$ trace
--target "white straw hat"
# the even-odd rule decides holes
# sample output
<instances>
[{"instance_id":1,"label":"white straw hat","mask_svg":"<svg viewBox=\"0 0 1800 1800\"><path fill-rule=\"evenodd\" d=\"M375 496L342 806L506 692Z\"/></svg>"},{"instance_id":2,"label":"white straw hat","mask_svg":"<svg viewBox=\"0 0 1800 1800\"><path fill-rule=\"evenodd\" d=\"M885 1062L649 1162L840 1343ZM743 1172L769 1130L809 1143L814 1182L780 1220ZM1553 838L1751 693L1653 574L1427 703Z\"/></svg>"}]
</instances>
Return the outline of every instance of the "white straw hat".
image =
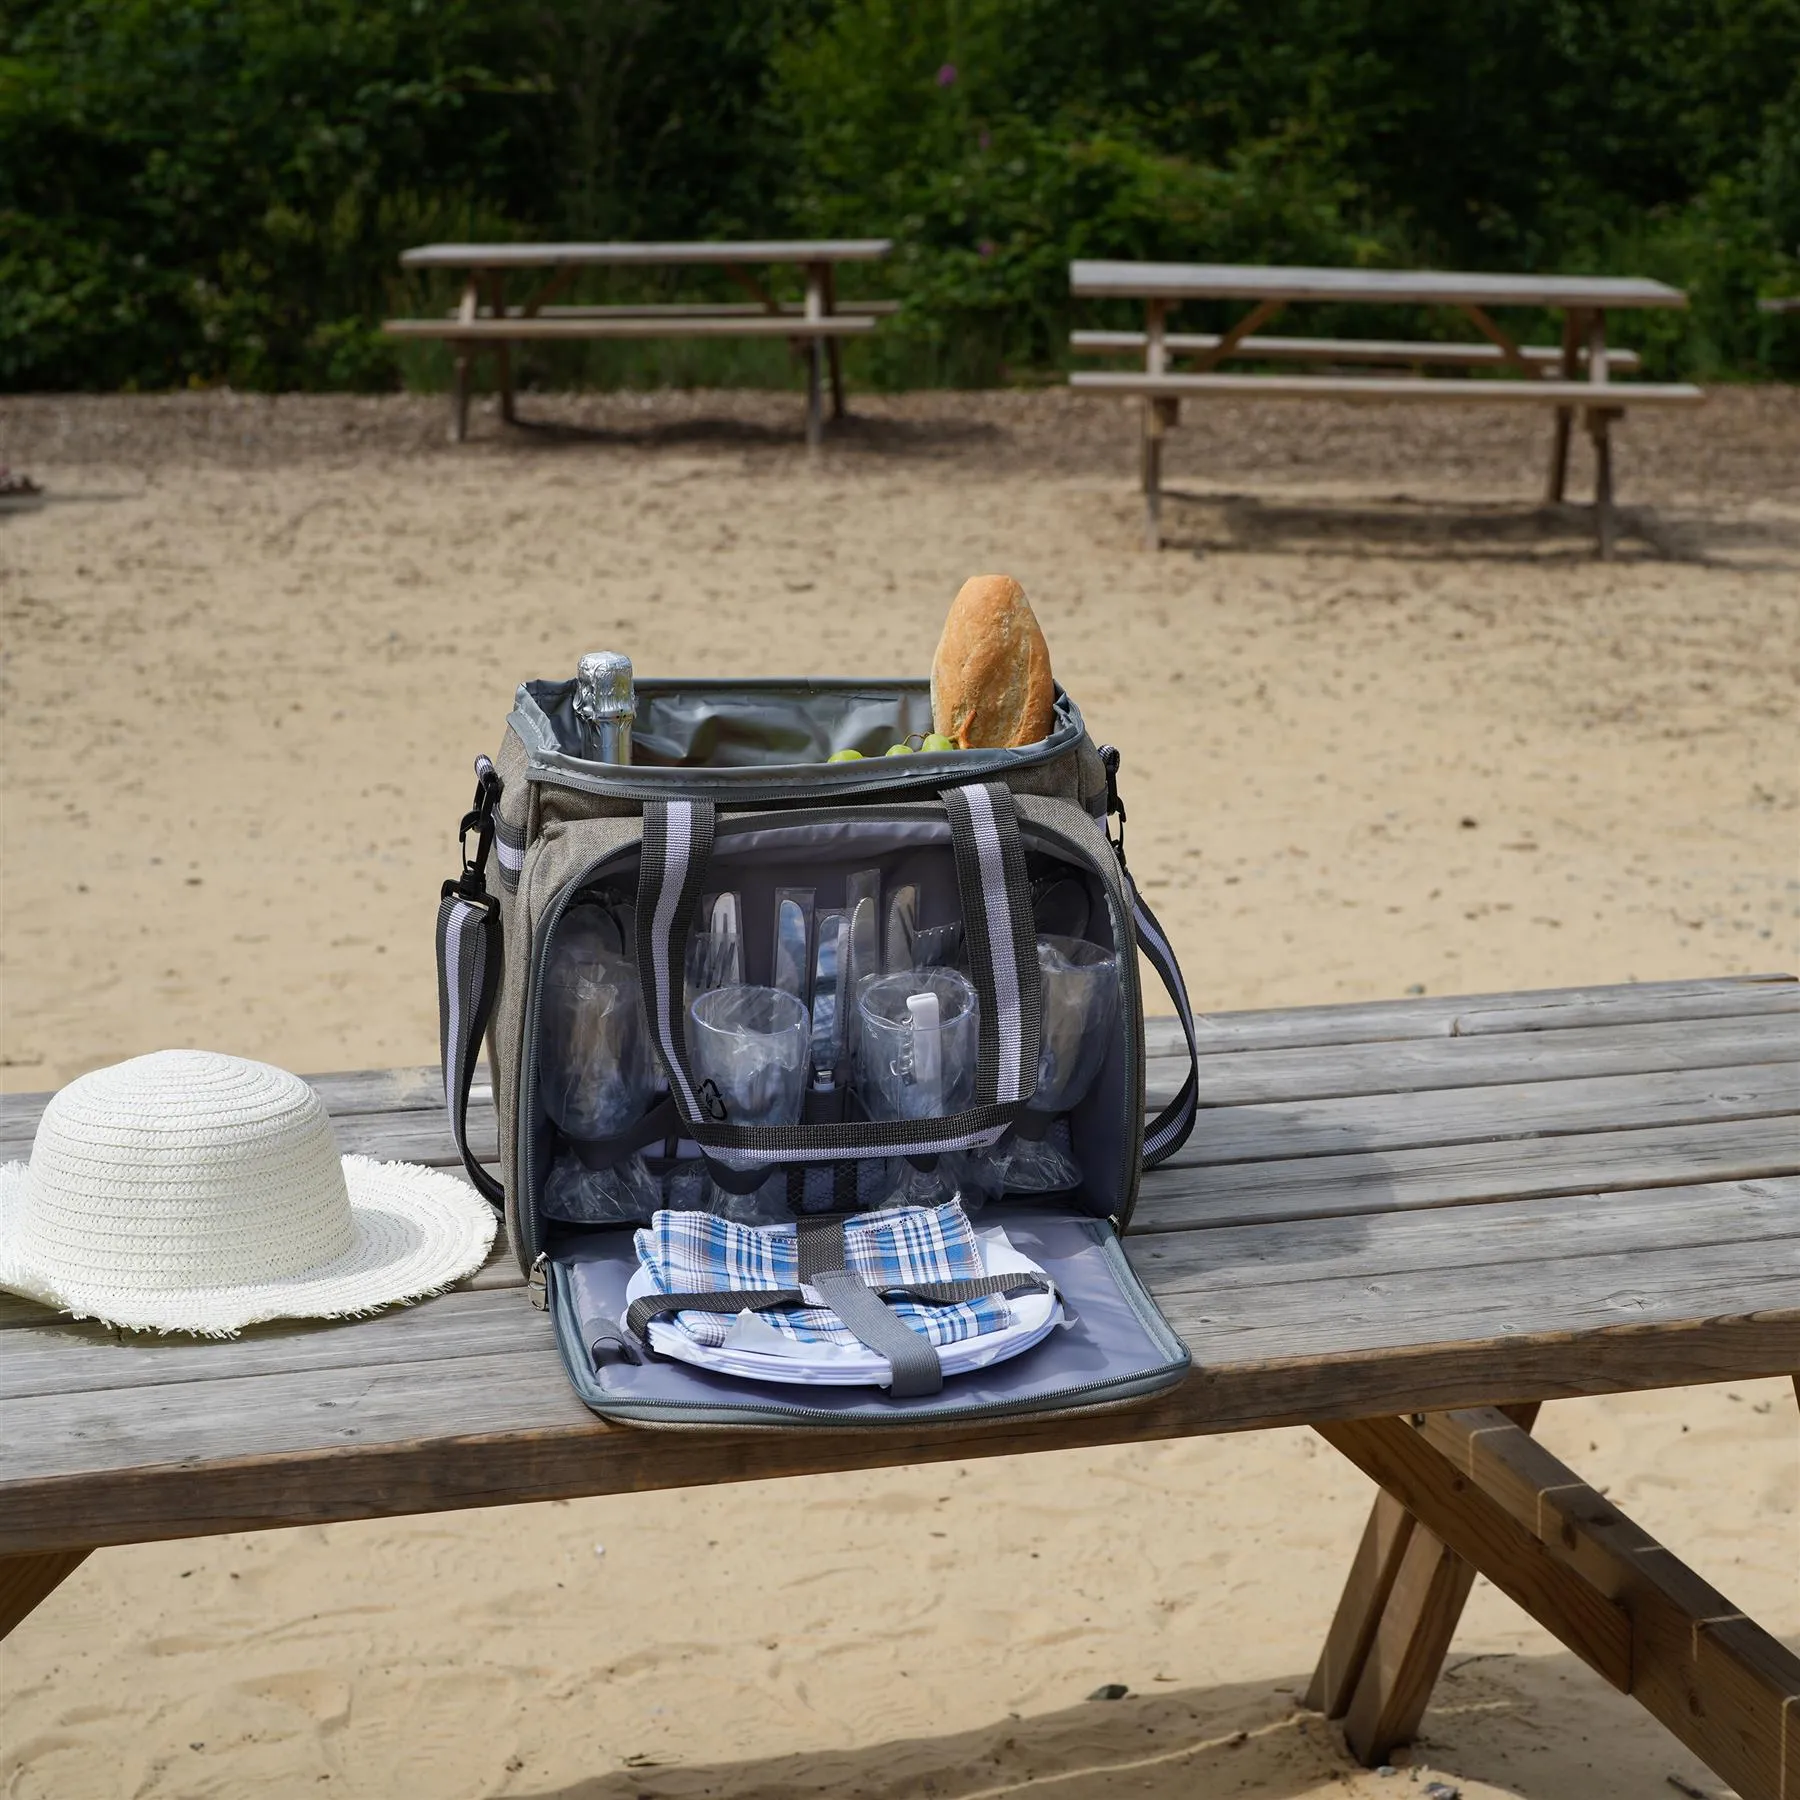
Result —
<instances>
[{"instance_id":1,"label":"white straw hat","mask_svg":"<svg viewBox=\"0 0 1800 1800\"><path fill-rule=\"evenodd\" d=\"M30 1161L0 1168L0 1286L75 1314L130 1328L226 1336L263 1319L357 1315L441 1290L482 1266L496 1234L495 1211L461 1179L437 1170L339 1154L324 1104L303 1080L269 1065L209 1052L164 1050L83 1075L51 1098L38 1125Z\"/></svg>"}]
</instances>

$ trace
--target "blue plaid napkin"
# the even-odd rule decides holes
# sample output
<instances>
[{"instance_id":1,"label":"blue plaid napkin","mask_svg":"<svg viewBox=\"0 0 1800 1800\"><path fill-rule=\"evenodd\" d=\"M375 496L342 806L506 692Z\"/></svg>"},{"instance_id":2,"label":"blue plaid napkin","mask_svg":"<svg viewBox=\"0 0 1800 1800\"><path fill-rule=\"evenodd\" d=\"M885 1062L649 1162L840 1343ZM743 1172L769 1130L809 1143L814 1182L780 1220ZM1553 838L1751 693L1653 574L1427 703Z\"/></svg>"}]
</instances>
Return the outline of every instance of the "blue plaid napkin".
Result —
<instances>
[{"instance_id":1,"label":"blue plaid napkin","mask_svg":"<svg viewBox=\"0 0 1800 1800\"><path fill-rule=\"evenodd\" d=\"M638 1259L659 1294L799 1287L796 1231L792 1225L745 1227L702 1211L664 1211L634 1235ZM978 1241L963 1207L954 1200L938 1208L908 1207L860 1216L845 1224L846 1266L872 1285L976 1278L986 1273ZM931 1305L903 1299L889 1304L895 1316L937 1346L1000 1331L1010 1323L1010 1310L1003 1296L984 1296L954 1305ZM798 1307L762 1311L757 1317L796 1342L857 1346L859 1341L828 1308ZM701 1345L720 1347L734 1321L730 1315L685 1311L670 1317Z\"/></svg>"}]
</instances>

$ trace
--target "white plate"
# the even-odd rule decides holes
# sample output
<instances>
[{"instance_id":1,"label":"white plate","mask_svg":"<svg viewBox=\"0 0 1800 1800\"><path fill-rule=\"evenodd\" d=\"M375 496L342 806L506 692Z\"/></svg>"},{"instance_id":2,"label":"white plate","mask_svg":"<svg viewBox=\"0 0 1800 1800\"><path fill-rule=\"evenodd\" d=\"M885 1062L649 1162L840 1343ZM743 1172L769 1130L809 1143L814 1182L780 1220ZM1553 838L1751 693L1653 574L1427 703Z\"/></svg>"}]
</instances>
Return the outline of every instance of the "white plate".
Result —
<instances>
[{"instance_id":1,"label":"white plate","mask_svg":"<svg viewBox=\"0 0 1800 1800\"><path fill-rule=\"evenodd\" d=\"M747 1310L736 1317L723 1347L700 1344L672 1320L653 1320L648 1327L651 1347L659 1354L736 1378L797 1385L886 1386L891 1376L888 1360L860 1345L801 1343L780 1333ZM940 1346L938 1353L945 1377L980 1370L1019 1354L1041 1341L1062 1319L1060 1300L1053 1291L1028 1293L1007 1301L1012 1323L1000 1331ZM998 1226L977 1232L986 1273L1043 1272L1039 1266L1014 1248ZM627 1287L627 1302L655 1292L646 1273L640 1269Z\"/></svg>"}]
</instances>

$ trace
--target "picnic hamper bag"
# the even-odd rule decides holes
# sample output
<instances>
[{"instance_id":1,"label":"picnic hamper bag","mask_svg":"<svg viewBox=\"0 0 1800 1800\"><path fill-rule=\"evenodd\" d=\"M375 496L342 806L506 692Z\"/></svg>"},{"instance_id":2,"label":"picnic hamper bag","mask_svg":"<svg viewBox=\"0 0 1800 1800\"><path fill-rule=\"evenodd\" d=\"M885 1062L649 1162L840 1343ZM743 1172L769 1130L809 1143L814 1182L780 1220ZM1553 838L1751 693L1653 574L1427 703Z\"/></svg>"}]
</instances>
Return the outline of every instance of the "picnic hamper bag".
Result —
<instances>
[{"instance_id":1,"label":"picnic hamper bag","mask_svg":"<svg viewBox=\"0 0 1800 1800\"><path fill-rule=\"evenodd\" d=\"M881 757L879 747L931 727L926 681L639 681L630 763L589 759L571 681L522 684L496 760L478 759L476 801L462 820L463 873L444 885L437 926L443 1072L451 1125L471 1181L503 1214L534 1303L549 1310L566 1369L582 1401L607 1418L645 1425L868 1427L925 1420L1059 1413L1131 1403L1180 1381L1190 1358L1139 1282L1119 1245L1143 1174L1182 1146L1196 1116L1193 1020L1172 951L1124 866L1116 752L1093 745L1073 700L1057 689L1053 730L1036 745ZM743 980L769 982L779 895L803 886L827 904L869 869L917 898L920 912L949 916L975 998L972 1096L935 1117L866 1118L842 1092L809 1092L799 1124L735 1124L715 1085L697 1074L682 975L710 893L741 896ZM552 1177L633 1166L651 1170L666 1192L694 1193L701 1173L727 1194L784 1190L796 1220L781 1272L697 1301L688 1285L645 1295L633 1231L648 1215L579 1224L545 1206ZM570 1137L547 1105L546 980L562 936L606 918L635 970L663 1091L594 1139ZM1067 1190L995 1199L980 1217L1014 1253L956 1280L855 1274L853 1249L888 1176L1044 1140L1073 1148L1080 1180ZM1118 1015L1086 1096L1060 1118L1033 1109L1040 1064L1039 904L1074 913L1117 969ZM773 1308L822 1307L884 1374L879 1383L779 1385L693 1365L654 1348L665 1321L696 1306L720 1315L774 1317ZM1056 1317L1027 1352L987 1364L943 1350L901 1322L907 1307L994 1304ZM1189 1070L1177 1095L1145 1129L1140 949L1169 989L1188 1040ZM497 1181L467 1143L468 1095L485 1041L499 1126ZM658 1210L663 1229L709 1229L708 1215Z\"/></svg>"}]
</instances>

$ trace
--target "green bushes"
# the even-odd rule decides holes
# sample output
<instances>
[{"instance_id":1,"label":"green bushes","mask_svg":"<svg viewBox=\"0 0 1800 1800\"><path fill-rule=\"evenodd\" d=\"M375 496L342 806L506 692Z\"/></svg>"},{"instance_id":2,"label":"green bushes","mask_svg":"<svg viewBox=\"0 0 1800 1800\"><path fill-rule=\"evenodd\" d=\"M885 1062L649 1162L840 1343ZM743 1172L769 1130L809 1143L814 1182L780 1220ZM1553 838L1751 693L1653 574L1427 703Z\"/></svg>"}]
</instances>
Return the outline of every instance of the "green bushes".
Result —
<instances>
[{"instance_id":1,"label":"green bushes","mask_svg":"<svg viewBox=\"0 0 1800 1800\"><path fill-rule=\"evenodd\" d=\"M895 259L855 280L903 299L903 313L857 354L865 380L985 382L1060 369L1069 325L1065 263L1079 255L1646 272L1690 289L1694 310L1630 322L1656 373L1800 375L1796 324L1755 312L1755 295L1800 288L1800 0L1478 0L1450 9L1421 0L1165 0L1146 8L1057 0L10 0L0 43L0 387L377 387L433 379L438 360L413 352L404 366L373 328L385 313L444 303L446 290L400 276L398 249L437 237L892 234ZM542 380L781 379L766 347L567 348L525 362ZM701 292L692 270L671 277L596 277L594 293ZM1421 330L1423 317L1332 319L1320 310L1296 327Z\"/></svg>"}]
</instances>

